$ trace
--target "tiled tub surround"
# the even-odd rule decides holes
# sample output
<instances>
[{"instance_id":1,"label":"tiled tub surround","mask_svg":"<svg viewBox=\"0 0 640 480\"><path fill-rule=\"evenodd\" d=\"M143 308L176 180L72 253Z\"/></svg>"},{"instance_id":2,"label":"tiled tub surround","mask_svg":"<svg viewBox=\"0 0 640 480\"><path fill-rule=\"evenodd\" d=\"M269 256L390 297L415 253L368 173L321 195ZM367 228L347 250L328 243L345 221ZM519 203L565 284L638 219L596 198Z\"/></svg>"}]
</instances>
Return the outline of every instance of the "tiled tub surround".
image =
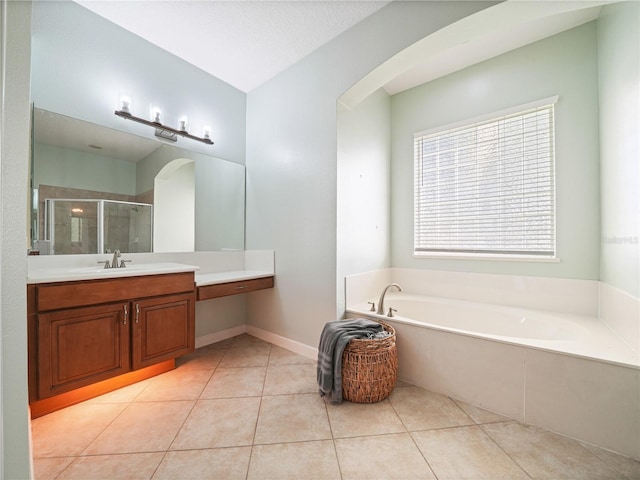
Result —
<instances>
[{"instance_id":1,"label":"tiled tub surround","mask_svg":"<svg viewBox=\"0 0 640 480\"><path fill-rule=\"evenodd\" d=\"M395 282L402 286L403 293L389 293L384 307L399 308L395 318L381 317L393 324L397 331L399 358L399 377L408 382L473 404L529 424L545 428L640 460L640 363L638 359L638 300L599 282L547 278L432 271L392 268L346 277L346 303L348 316L376 315L368 310L367 302L376 301L385 285ZM480 333L488 328L485 324L472 331L445 327L446 323L427 317L429 323L403 317L402 308L394 306L393 299L412 296L435 297L431 306L425 302L426 315L448 303L447 315L464 316L467 323L479 320L473 308L502 307L502 311L522 313L526 318L547 317L552 325L562 325L565 321L573 323L573 329L562 329L557 340L550 339L546 331L536 335L518 333L494 335Z\"/></svg>"}]
</instances>

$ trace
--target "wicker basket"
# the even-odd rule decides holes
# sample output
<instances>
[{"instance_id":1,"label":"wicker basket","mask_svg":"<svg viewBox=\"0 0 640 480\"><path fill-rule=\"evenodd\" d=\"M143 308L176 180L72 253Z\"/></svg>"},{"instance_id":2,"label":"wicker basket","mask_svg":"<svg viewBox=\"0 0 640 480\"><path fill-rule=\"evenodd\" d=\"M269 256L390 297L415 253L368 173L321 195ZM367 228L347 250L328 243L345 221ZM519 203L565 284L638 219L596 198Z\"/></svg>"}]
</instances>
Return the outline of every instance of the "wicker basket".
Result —
<instances>
[{"instance_id":1,"label":"wicker basket","mask_svg":"<svg viewBox=\"0 0 640 480\"><path fill-rule=\"evenodd\" d=\"M394 388L397 378L397 370L398 366L395 329L384 322L380 322L385 330L391 333L389 337L381 339L352 339L344 350L342 360L342 383L343 399L356 403L372 403L380 401L388 397Z\"/></svg>"}]
</instances>

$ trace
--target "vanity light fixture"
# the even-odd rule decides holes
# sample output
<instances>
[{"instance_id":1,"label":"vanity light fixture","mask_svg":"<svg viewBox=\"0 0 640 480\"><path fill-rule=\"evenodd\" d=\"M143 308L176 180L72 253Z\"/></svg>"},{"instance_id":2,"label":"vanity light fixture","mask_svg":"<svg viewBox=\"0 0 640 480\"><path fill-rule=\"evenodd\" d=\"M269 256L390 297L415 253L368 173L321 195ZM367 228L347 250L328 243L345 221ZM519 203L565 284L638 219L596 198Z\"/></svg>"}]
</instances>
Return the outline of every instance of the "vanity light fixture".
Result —
<instances>
[{"instance_id":1,"label":"vanity light fixture","mask_svg":"<svg viewBox=\"0 0 640 480\"><path fill-rule=\"evenodd\" d=\"M155 128L155 135L165 140L176 142L178 135L210 145L215 144L210 138L210 130L206 130L202 138L191 134L187 131L187 118L181 119L179 130L165 125L160 122L161 111L155 108L152 113L153 121L148 120L132 115L130 108L130 99L122 97L121 102L121 109L115 111L115 115L125 119L130 120Z\"/></svg>"}]
</instances>

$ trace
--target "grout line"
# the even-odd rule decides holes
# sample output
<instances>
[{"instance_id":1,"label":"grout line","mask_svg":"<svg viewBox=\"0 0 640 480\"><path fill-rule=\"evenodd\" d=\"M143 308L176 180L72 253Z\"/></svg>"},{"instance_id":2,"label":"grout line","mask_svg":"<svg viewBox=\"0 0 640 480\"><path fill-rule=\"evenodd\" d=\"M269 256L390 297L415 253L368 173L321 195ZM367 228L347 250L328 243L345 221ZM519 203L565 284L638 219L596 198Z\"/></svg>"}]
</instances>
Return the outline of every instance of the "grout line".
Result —
<instances>
[{"instance_id":1,"label":"grout line","mask_svg":"<svg viewBox=\"0 0 640 480\"><path fill-rule=\"evenodd\" d=\"M247 468L245 476L245 480L248 480L248 477L253 457L254 450L258 424L260 417L262 406L263 397L266 384L266 379L271 358L272 349L272 345L269 343L269 352L267 360L267 364L265 368L260 399L258 407L258 411L254 425L253 434L252 440L250 448L249 459L247 463Z\"/></svg>"},{"instance_id":2,"label":"grout line","mask_svg":"<svg viewBox=\"0 0 640 480\"><path fill-rule=\"evenodd\" d=\"M528 478L533 479L533 478L525 468L506 450L502 446L498 441L493 438L489 432L482 427L482 425L479 425L480 429L491 441L493 443L516 465L523 471ZM512 422L516 422L514 419ZM509 423L507 422L501 422L504 423Z\"/></svg>"}]
</instances>

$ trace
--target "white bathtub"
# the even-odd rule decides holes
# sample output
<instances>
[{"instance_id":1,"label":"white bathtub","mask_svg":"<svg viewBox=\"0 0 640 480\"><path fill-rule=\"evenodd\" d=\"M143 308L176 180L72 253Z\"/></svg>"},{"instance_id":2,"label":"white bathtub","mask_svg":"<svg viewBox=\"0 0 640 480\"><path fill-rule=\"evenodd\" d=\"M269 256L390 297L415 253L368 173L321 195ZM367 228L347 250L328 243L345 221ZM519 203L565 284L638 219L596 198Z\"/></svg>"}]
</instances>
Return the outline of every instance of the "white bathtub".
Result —
<instances>
[{"instance_id":1,"label":"white bathtub","mask_svg":"<svg viewBox=\"0 0 640 480\"><path fill-rule=\"evenodd\" d=\"M618 294L591 281L397 268L390 268L348 276L345 280L345 299L347 316L380 319L393 325L397 333L399 379L535 426L566 435L640 460L640 375L638 309L634 300ZM376 302L384 287L394 281L403 286L404 292L388 292L385 301L385 314L389 307L397 310L392 318L371 312L369 302ZM626 343L598 318L598 311L624 335Z\"/></svg>"},{"instance_id":2,"label":"white bathtub","mask_svg":"<svg viewBox=\"0 0 640 480\"><path fill-rule=\"evenodd\" d=\"M638 368L640 364L640 357L596 317L563 313L558 313L460 300L403 293L390 292L385 296L385 313L391 308L395 310L392 318L370 311L370 304L360 304L347 309L349 316L361 316L443 331L515 345L520 345Z\"/></svg>"}]
</instances>

